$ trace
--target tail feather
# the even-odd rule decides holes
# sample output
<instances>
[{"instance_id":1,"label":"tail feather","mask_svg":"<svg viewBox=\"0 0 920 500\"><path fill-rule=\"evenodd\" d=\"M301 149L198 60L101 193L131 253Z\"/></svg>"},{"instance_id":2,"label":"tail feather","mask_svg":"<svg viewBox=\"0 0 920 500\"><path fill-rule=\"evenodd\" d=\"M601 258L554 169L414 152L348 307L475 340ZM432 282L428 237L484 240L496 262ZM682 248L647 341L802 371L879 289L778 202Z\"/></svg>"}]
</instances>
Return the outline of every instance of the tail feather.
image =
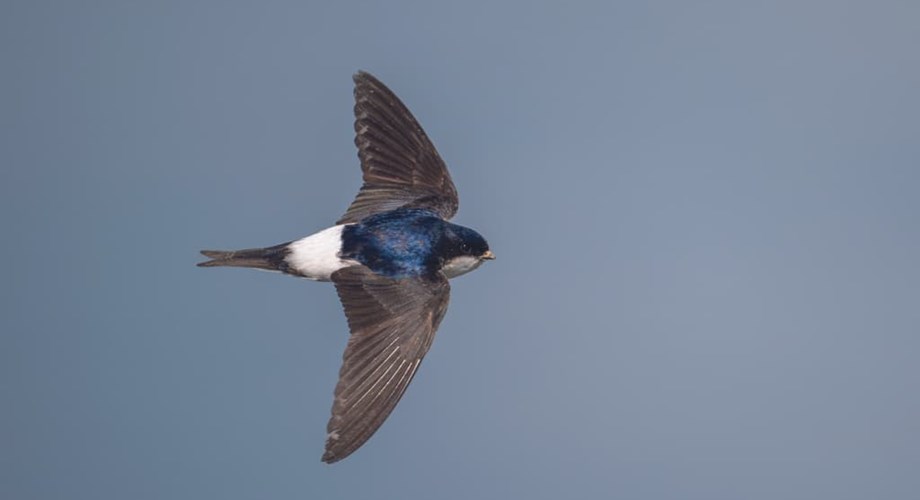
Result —
<instances>
[{"instance_id":1,"label":"tail feather","mask_svg":"<svg viewBox=\"0 0 920 500\"><path fill-rule=\"evenodd\" d=\"M273 247L249 249L232 251L202 250L201 254L211 259L197 264L200 267L242 267L284 272L288 272L288 265L285 258L289 251L287 242Z\"/></svg>"}]
</instances>

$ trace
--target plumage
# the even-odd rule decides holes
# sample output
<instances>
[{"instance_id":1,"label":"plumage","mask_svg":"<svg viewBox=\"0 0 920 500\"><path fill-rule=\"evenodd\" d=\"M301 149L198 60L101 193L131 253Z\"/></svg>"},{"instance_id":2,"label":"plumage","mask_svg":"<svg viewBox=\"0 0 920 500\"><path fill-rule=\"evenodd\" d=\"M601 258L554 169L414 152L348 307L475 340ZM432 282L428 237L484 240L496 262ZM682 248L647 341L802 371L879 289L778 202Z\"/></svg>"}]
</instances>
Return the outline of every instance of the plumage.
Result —
<instances>
[{"instance_id":1,"label":"plumage","mask_svg":"<svg viewBox=\"0 0 920 500\"><path fill-rule=\"evenodd\" d=\"M434 146L408 109L393 92L370 74L362 71L355 74L355 141L361 163L364 183L354 201L337 224L357 222L370 215L403 207L430 209L446 220L455 215L459 205L458 195L446 166Z\"/></svg>"},{"instance_id":2,"label":"plumage","mask_svg":"<svg viewBox=\"0 0 920 500\"><path fill-rule=\"evenodd\" d=\"M458 209L458 195L443 160L408 109L385 85L365 71L355 74L355 131L364 182L354 201L336 225L295 241L264 248L233 251L201 251L212 260L198 264L203 267L249 267L279 272L320 281L332 281L340 298L351 334L344 354L334 398L323 461L331 464L348 456L366 442L389 416L413 379L446 312L450 293L449 279L471 271L494 257L485 239L474 230L448 222Z\"/></svg>"},{"instance_id":3,"label":"plumage","mask_svg":"<svg viewBox=\"0 0 920 500\"><path fill-rule=\"evenodd\" d=\"M430 277L411 277L395 279L382 276L363 266L353 266L337 271L332 278L346 314L351 334L344 354L330 419L327 428L326 450L322 460L331 463L345 457L363 444L385 420L402 396L431 344L436 330L446 312L450 290L447 278L440 274Z\"/></svg>"},{"instance_id":4,"label":"plumage","mask_svg":"<svg viewBox=\"0 0 920 500\"><path fill-rule=\"evenodd\" d=\"M320 281L329 281L333 272L351 264L349 261L343 260L339 254L342 233L346 226L337 225L318 232L290 243L287 247L289 252L285 257L285 263L303 277Z\"/></svg>"}]
</instances>

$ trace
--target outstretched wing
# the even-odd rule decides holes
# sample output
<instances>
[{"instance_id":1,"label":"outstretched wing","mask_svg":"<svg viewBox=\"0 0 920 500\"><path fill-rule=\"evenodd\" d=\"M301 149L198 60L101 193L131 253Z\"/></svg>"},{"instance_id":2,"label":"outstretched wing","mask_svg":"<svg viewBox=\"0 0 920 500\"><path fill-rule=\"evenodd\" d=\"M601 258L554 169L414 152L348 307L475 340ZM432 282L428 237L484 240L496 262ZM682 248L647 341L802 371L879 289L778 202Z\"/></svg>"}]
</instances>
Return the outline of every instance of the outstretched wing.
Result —
<instances>
[{"instance_id":1,"label":"outstretched wing","mask_svg":"<svg viewBox=\"0 0 920 500\"><path fill-rule=\"evenodd\" d=\"M458 209L458 196L446 166L434 146L408 109L391 90L369 73L359 71L354 77L356 145L361 163L364 183L357 196L343 216L336 223L341 224L358 222L368 216L402 207L425 208L432 210L445 219L451 218Z\"/></svg>"},{"instance_id":2,"label":"outstretched wing","mask_svg":"<svg viewBox=\"0 0 920 500\"><path fill-rule=\"evenodd\" d=\"M439 273L435 278L408 278L396 280L377 275L364 266L354 266L339 270L331 276L345 311L351 333L344 355L334 399L323 461L331 464L347 457L371 437L393 410L407 388L430 345L447 308L450 288L446 277Z\"/></svg>"}]
</instances>

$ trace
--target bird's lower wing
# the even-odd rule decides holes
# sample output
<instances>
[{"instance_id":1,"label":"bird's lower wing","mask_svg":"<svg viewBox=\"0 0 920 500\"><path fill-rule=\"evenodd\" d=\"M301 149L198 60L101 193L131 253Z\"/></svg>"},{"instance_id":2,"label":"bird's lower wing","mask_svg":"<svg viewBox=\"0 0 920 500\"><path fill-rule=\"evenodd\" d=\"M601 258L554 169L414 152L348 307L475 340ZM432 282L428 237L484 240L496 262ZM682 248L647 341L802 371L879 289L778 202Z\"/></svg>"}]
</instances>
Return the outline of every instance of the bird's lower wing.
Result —
<instances>
[{"instance_id":1,"label":"bird's lower wing","mask_svg":"<svg viewBox=\"0 0 920 500\"><path fill-rule=\"evenodd\" d=\"M323 462L332 463L347 457L371 437L395 407L415 374L422 359L427 352L448 305L450 288L447 279L440 273L434 278L416 278L392 279L377 275L364 266L353 266L335 272L331 277L343 305L351 333L344 355L330 420L327 427L328 432Z\"/></svg>"}]
</instances>

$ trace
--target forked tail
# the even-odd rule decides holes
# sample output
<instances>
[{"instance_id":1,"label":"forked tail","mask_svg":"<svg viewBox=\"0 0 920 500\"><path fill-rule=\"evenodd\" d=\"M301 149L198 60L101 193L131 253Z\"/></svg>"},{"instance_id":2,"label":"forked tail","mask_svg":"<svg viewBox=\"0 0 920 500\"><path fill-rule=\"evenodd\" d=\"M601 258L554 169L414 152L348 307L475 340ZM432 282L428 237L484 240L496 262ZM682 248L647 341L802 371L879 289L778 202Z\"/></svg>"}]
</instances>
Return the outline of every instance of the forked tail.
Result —
<instances>
[{"instance_id":1,"label":"forked tail","mask_svg":"<svg viewBox=\"0 0 920 500\"><path fill-rule=\"evenodd\" d=\"M265 248L248 249L232 251L202 250L201 254L211 259L197 264L200 267L242 267L284 272L288 272L288 265L285 258L289 252L288 243Z\"/></svg>"}]
</instances>

